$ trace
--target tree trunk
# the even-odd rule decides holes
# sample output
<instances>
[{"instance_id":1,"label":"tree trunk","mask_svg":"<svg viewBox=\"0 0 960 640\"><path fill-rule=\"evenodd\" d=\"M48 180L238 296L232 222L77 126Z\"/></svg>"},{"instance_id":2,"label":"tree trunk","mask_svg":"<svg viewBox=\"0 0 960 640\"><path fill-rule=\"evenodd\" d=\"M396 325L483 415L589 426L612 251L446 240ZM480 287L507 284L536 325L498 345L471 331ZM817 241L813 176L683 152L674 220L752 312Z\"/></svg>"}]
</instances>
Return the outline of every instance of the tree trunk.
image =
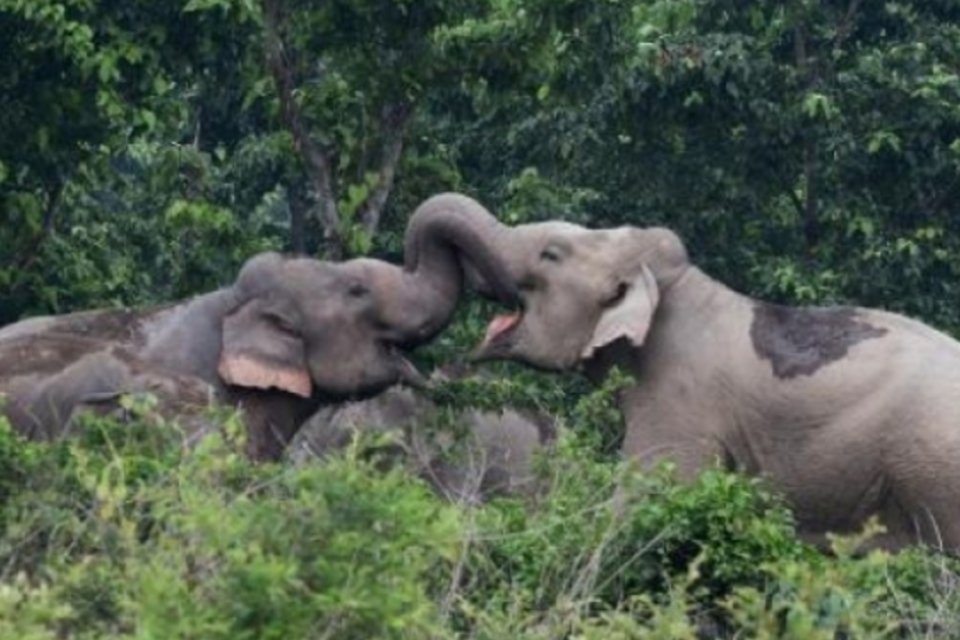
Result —
<instances>
[{"instance_id":1,"label":"tree trunk","mask_svg":"<svg viewBox=\"0 0 960 640\"><path fill-rule=\"evenodd\" d=\"M264 0L264 11L267 61L280 104L281 118L292 136L294 148L299 156L316 197L320 222L324 232L327 259L340 260L346 253L340 219L334 192L332 165L327 151L313 140L305 124L301 110L293 95L295 85L290 63L286 55L283 39L284 14L281 0Z\"/></svg>"},{"instance_id":2,"label":"tree trunk","mask_svg":"<svg viewBox=\"0 0 960 640\"><path fill-rule=\"evenodd\" d=\"M307 208L307 203L300 187L291 187L288 191L288 203L290 214L290 220L289 241L292 252L297 255L306 255L305 228L305 220Z\"/></svg>"},{"instance_id":3,"label":"tree trunk","mask_svg":"<svg viewBox=\"0 0 960 640\"><path fill-rule=\"evenodd\" d=\"M385 106L381 114L381 131L383 138L381 161L377 183L361 208L360 221L365 231L373 238L378 228L383 210L393 186L397 168L403 149L403 142L407 124L413 109L412 105L404 102Z\"/></svg>"},{"instance_id":4,"label":"tree trunk","mask_svg":"<svg viewBox=\"0 0 960 640\"><path fill-rule=\"evenodd\" d=\"M807 254L811 253L819 240L820 233L819 226L817 168L816 162L817 150L817 142L813 133L808 128L802 135L802 172L804 180L804 199L802 213L802 224L805 243ZM814 74L807 56L805 35L802 25L798 24L794 29L794 43L795 61L798 71L803 83L803 91L809 91L815 84Z\"/></svg>"},{"instance_id":5,"label":"tree trunk","mask_svg":"<svg viewBox=\"0 0 960 640\"><path fill-rule=\"evenodd\" d=\"M17 276L27 271L38 257L43 244L54 232L55 222L66 180L60 179L45 189L46 201L41 226L31 239L25 243L26 247L13 259L10 265L15 271L15 279L11 287L11 291L17 291L25 281Z\"/></svg>"}]
</instances>

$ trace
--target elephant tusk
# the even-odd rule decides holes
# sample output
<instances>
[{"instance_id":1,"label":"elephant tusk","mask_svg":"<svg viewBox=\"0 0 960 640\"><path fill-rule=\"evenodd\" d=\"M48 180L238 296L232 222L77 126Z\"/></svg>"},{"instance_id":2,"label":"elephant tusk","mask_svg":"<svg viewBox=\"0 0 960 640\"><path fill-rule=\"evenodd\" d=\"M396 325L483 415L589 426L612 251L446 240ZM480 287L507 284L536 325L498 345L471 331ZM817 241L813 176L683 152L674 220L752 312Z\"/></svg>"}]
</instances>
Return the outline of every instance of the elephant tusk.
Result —
<instances>
[{"instance_id":1,"label":"elephant tusk","mask_svg":"<svg viewBox=\"0 0 960 640\"><path fill-rule=\"evenodd\" d=\"M407 358L401 358L401 366L399 374L399 381L404 384L413 388L423 390L428 388L429 384L427 380Z\"/></svg>"},{"instance_id":2,"label":"elephant tusk","mask_svg":"<svg viewBox=\"0 0 960 640\"><path fill-rule=\"evenodd\" d=\"M397 381L408 386L418 389L425 389L429 386L427 380L411 362L394 346L389 346L388 350L391 356L396 360L397 366Z\"/></svg>"}]
</instances>

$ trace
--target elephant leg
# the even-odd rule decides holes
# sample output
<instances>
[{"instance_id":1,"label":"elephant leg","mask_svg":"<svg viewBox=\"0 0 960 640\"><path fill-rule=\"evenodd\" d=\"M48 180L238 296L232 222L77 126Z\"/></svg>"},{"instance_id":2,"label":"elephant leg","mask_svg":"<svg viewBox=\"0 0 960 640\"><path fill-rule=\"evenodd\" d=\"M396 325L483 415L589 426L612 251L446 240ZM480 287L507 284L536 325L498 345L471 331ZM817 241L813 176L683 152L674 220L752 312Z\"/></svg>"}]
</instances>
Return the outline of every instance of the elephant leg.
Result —
<instances>
[{"instance_id":1,"label":"elephant leg","mask_svg":"<svg viewBox=\"0 0 960 640\"><path fill-rule=\"evenodd\" d=\"M628 425L623 447L625 455L639 463L640 467L646 469L653 468L664 462L669 462L674 466L677 478L683 482L692 482L703 470L719 463L725 463L728 457L718 440L710 436L687 432L683 429L673 429L668 422L649 423L645 421L641 423L631 421Z\"/></svg>"},{"instance_id":2,"label":"elephant leg","mask_svg":"<svg viewBox=\"0 0 960 640\"><path fill-rule=\"evenodd\" d=\"M670 390L684 386L667 382L663 385L635 387L624 391L620 398L620 405L626 420L626 432L623 444L624 456L639 463L642 468L651 468L668 461L674 465L678 479L684 482L691 482L704 470L719 463L727 463L730 457L720 437L723 430L718 421L718 411L713 407L702 407L697 398L689 395L679 398Z\"/></svg>"},{"instance_id":3,"label":"elephant leg","mask_svg":"<svg viewBox=\"0 0 960 640\"><path fill-rule=\"evenodd\" d=\"M276 461L281 458L286 448L300 428L317 409L317 404L309 400L290 394L254 389L235 389L230 391L226 399L226 403L240 409L246 429L246 454L253 461Z\"/></svg>"},{"instance_id":4,"label":"elephant leg","mask_svg":"<svg viewBox=\"0 0 960 640\"><path fill-rule=\"evenodd\" d=\"M882 530L866 539L854 552L859 555L876 549L894 552L919 543L924 543L935 549L956 553L960 550L960 537L955 520L949 519L949 514L937 513L928 510L923 513L913 513L903 507L899 500L892 496L882 506L877 515ZM803 541L816 547L825 553L833 553L833 544L827 532L799 531L799 536ZM843 531L842 535L856 535L860 530Z\"/></svg>"},{"instance_id":5,"label":"elephant leg","mask_svg":"<svg viewBox=\"0 0 960 640\"><path fill-rule=\"evenodd\" d=\"M880 513L880 522L886 528L884 532L871 541L871 546L892 550L898 549L921 542L937 549L955 553L960 552L960 514L954 497L943 490L948 483L945 479L939 481L936 486L927 491L902 491L903 495L891 495L885 503ZM952 487L958 486L953 482Z\"/></svg>"},{"instance_id":6,"label":"elephant leg","mask_svg":"<svg viewBox=\"0 0 960 640\"><path fill-rule=\"evenodd\" d=\"M891 444L889 452L883 460L888 480L889 489L883 497L880 510L881 521L887 529L888 547L901 547L919 542L954 553L960 552L960 434L956 427L956 414L950 410L939 410L935 403L929 402L925 418L907 438L900 438Z\"/></svg>"}]
</instances>

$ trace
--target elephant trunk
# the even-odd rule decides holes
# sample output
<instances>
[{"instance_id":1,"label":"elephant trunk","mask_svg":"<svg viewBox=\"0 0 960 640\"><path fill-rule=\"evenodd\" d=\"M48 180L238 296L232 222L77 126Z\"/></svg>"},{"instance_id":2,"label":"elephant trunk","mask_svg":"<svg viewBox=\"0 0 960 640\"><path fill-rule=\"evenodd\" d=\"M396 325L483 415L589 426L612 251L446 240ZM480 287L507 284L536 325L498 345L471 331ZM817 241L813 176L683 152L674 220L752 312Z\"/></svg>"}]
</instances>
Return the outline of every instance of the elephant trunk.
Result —
<instances>
[{"instance_id":1,"label":"elephant trunk","mask_svg":"<svg viewBox=\"0 0 960 640\"><path fill-rule=\"evenodd\" d=\"M397 326L408 328L408 342L415 343L426 341L446 326L456 307L463 283L465 266L469 267L493 295L506 305L514 306L520 303L519 293L496 247L509 230L478 202L462 194L446 193L431 197L419 206L409 221L405 237L404 293L398 297L402 299L400 317L393 318Z\"/></svg>"}]
</instances>

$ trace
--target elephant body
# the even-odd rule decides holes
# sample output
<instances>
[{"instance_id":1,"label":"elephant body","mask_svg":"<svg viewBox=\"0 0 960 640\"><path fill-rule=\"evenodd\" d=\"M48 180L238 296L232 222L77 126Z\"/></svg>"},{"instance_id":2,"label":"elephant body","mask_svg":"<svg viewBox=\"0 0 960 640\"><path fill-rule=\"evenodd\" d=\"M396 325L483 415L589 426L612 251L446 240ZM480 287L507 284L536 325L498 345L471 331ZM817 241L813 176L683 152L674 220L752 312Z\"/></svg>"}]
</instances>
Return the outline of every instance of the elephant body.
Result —
<instances>
[{"instance_id":1,"label":"elephant body","mask_svg":"<svg viewBox=\"0 0 960 640\"><path fill-rule=\"evenodd\" d=\"M535 490L536 478L533 467L535 454L554 440L554 424L547 416L507 409L499 413L475 410L453 411L441 409L424 396L412 390L394 387L368 399L324 407L307 421L288 448L288 456L297 463L304 463L344 449L358 436L384 436L391 444L390 458L397 457L428 482L441 495L455 502L476 503L495 495L529 494Z\"/></svg>"},{"instance_id":2,"label":"elephant body","mask_svg":"<svg viewBox=\"0 0 960 640\"><path fill-rule=\"evenodd\" d=\"M856 532L870 516L877 516L888 531L874 542L891 549L919 540L956 550L960 547L960 391L960 343L904 316L861 308L794 308L771 305L737 294L692 267L691 272L661 297L650 331L642 347L613 343L585 365L589 376L599 380L615 364L634 375L637 383L623 392L621 403L627 421L624 454L650 464L666 456L677 464L681 476L689 477L717 459L729 468L765 477L787 498L802 532L818 543L823 532Z\"/></svg>"},{"instance_id":3,"label":"elephant body","mask_svg":"<svg viewBox=\"0 0 960 640\"><path fill-rule=\"evenodd\" d=\"M3 409L16 428L30 437L55 438L68 432L75 412L86 407L107 407L123 393L150 391L159 395L161 411L175 415L186 410L198 414L209 398L243 409L249 455L255 459L276 459L302 422L323 403L377 392L397 382L419 383L422 379L401 351L429 340L450 321L464 280L455 252L468 249L477 256L470 267L496 280L500 265L482 257L492 254L467 224L450 229L447 220L483 210L477 202L457 194L442 194L425 201L412 216L405 267L366 258L337 263L265 253L249 259L232 285L181 303L140 310L106 310L30 319L0 329L0 395L7 397Z\"/></svg>"},{"instance_id":4,"label":"elephant body","mask_svg":"<svg viewBox=\"0 0 960 640\"><path fill-rule=\"evenodd\" d=\"M591 379L600 380L616 365L636 379L618 398L626 419L625 454L648 465L670 459L686 479L715 462L769 479L794 508L801 533L817 541L827 532L854 532L871 516L877 516L888 531L874 542L891 549L919 541L955 551L960 549L960 343L923 324L893 313L852 307L792 308L765 303L732 291L691 264L682 240L669 229L628 227L594 230L559 221L508 227L484 217L485 233L522 299L520 310L494 318L475 356L480 359L514 359L548 370L582 369ZM482 290L495 291L505 283L482 281Z\"/></svg>"}]
</instances>

